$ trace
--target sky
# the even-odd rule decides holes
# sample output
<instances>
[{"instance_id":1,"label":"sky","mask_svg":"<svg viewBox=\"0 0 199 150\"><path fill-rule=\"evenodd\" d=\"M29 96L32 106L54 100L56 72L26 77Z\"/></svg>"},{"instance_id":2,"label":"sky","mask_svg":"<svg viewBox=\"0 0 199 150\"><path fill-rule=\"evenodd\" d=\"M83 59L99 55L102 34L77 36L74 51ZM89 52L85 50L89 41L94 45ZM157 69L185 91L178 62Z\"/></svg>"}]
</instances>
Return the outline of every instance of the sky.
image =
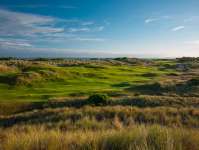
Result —
<instances>
[{"instance_id":1,"label":"sky","mask_svg":"<svg viewBox=\"0 0 199 150\"><path fill-rule=\"evenodd\" d=\"M194 57L199 57L199 0L55 0L0 0L0 57L89 57L133 57L156 58L181 57L185 56Z\"/></svg>"}]
</instances>

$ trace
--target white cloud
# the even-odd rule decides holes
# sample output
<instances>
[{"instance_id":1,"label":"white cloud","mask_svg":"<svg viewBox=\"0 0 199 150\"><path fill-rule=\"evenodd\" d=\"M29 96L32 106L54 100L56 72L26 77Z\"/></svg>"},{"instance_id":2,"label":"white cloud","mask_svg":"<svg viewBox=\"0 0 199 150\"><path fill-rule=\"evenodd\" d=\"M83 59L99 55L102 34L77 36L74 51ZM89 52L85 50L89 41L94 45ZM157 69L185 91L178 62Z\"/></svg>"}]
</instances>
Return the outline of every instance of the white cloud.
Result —
<instances>
[{"instance_id":1,"label":"white cloud","mask_svg":"<svg viewBox=\"0 0 199 150\"><path fill-rule=\"evenodd\" d=\"M38 33L41 37L41 34L46 35L60 33L75 32L73 33L80 32L90 32L88 31L96 32L104 30L104 26L94 27L90 26L94 24L94 22L92 21L81 21L77 19L63 19L46 16L31 14L27 13L15 12L9 10L1 9L0 7L0 36L9 36L13 37L14 36L21 36L25 37L29 36L31 37L38 36ZM70 24L74 26L75 27L70 27L67 29L64 28L69 24ZM80 27L80 25L87 26L85 27ZM67 25L65 24L68 23Z\"/></svg>"},{"instance_id":2,"label":"white cloud","mask_svg":"<svg viewBox=\"0 0 199 150\"><path fill-rule=\"evenodd\" d=\"M186 27L184 26L177 26L173 28L172 27L172 31L177 31L182 30Z\"/></svg>"},{"instance_id":3,"label":"white cloud","mask_svg":"<svg viewBox=\"0 0 199 150\"><path fill-rule=\"evenodd\" d=\"M93 26L94 22L90 21L81 21L77 19L64 19L56 18L48 16L37 15L33 14L17 12L12 11L3 9L0 8L0 48L4 48L19 49L23 47L28 48L38 46L41 44L45 45L46 44L58 42L63 44L67 41L71 41L72 40L77 42L86 41L101 42L105 39L95 38L89 38L83 37L89 33L89 37L96 32L102 31L104 28L104 26ZM77 38L80 37L82 38Z\"/></svg>"},{"instance_id":4,"label":"white cloud","mask_svg":"<svg viewBox=\"0 0 199 150\"><path fill-rule=\"evenodd\" d=\"M100 26L98 27L86 27L80 28L82 27L78 28L70 28L66 31L74 33L77 32L99 32L104 30L104 26Z\"/></svg>"},{"instance_id":5,"label":"white cloud","mask_svg":"<svg viewBox=\"0 0 199 150\"><path fill-rule=\"evenodd\" d=\"M104 42L105 40L106 39L98 38L76 38L75 40L81 41L94 42Z\"/></svg>"},{"instance_id":6,"label":"white cloud","mask_svg":"<svg viewBox=\"0 0 199 150\"><path fill-rule=\"evenodd\" d=\"M87 21L89 22L82 22L81 26L82 25L85 26L92 25L95 23L91 21Z\"/></svg>"},{"instance_id":7,"label":"white cloud","mask_svg":"<svg viewBox=\"0 0 199 150\"><path fill-rule=\"evenodd\" d=\"M68 31L71 32L86 32L90 31L90 28L69 28Z\"/></svg>"},{"instance_id":8,"label":"white cloud","mask_svg":"<svg viewBox=\"0 0 199 150\"><path fill-rule=\"evenodd\" d=\"M39 27L35 28L33 31L32 29L32 33L41 33L39 34L43 33L41 34L52 33L57 33L64 32L64 28L60 28L48 27Z\"/></svg>"},{"instance_id":9,"label":"white cloud","mask_svg":"<svg viewBox=\"0 0 199 150\"><path fill-rule=\"evenodd\" d=\"M147 18L146 20L145 18L145 22L146 24L159 20L157 18Z\"/></svg>"},{"instance_id":10,"label":"white cloud","mask_svg":"<svg viewBox=\"0 0 199 150\"><path fill-rule=\"evenodd\" d=\"M198 21L199 20L199 16L191 16L186 18L185 17L184 22L189 22Z\"/></svg>"},{"instance_id":11,"label":"white cloud","mask_svg":"<svg viewBox=\"0 0 199 150\"><path fill-rule=\"evenodd\" d=\"M12 8L41 8L48 7L48 5L44 4L38 4L40 5L36 4L38 5L34 4L29 4L31 5L1 5L1 7Z\"/></svg>"},{"instance_id":12,"label":"white cloud","mask_svg":"<svg viewBox=\"0 0 199 150\"><path fill-rule=\"evenodd\" d=\"M5 42L0 44L3 44L1 45L8 46L14 46L27 47L31 47L32 45L28 43L24 43L10 42Z\"/></svg>"},{"instance_id":13,"label":"white cloud","mask_svg":"<svg viewBox=\"0 0 199 150\"><path fill-rule=\"evenodd\" d=\"M1 19L0 26L0 36L10 36L8 35L14 36L18 36L31 35L39 33L41 34L44 33L48 33L52 32L53 33L58 32L62 32L64 31L63 28L57 27L53 27L53 26L58 20L58 19L51 17L38 15L28 14L24 13L14 12L7 10L0 9L0 21Z\"/></svg>"},{"instance_id":14,"label":"white cloud","mask_svg":"<svg viewBox=\"0 0 199 150\"><path fill-rule=\"evenodd\" d=\"M96 27L95 30L96 31L103 31L105 27L103 26L98 26L100 27Z\"/></svg>"},{"instance_id":15,"label":"white cloud","mask_svg":"<svg viewBox=\"0 0 199 150\"><path fill-rule=\"evenodd\" d=\"M145 22L146 24L158 21L163 21L170 20L173 18L171 16L167 15L162 15L164 16L150 17L146 19L145 18Z\"/></svg>"},{"instance_id":16,"label":"white cloud","mask_svg":"<svg viewBox=\"0 0 199 150\"><path fill-rule=\"evenodd\" d=\"M1 38L0 41L0 47L31 47L32 46L28 41L21 39L5 39Z\"/></svg>"},{"instance_id":17,"label":"white cloud","mask_svg":"<svg viewBox=\"0 0 199 150\"><path fill-rule=\"evenodd\" d=\"M69 9L73 9L77 8L77 7L69 5L53 5L39 4L31 4L27 5L0 5L1 7L8 8L58 8Z\"/></svg>"}]
</instances>

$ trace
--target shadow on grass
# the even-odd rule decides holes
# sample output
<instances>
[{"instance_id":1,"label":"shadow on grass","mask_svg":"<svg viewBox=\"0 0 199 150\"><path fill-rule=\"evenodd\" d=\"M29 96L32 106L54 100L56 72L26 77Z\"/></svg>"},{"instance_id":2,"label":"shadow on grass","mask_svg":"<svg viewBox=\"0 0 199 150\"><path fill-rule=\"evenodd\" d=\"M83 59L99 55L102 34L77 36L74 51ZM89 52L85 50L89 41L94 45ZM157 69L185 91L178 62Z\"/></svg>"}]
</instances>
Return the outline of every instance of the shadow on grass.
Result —
<instances>
[{"instance_id":1,"label":"shadow on grass","mask_svg":"<svg viewBox=\"0 0 199 150\"><path fill-rule=\"evenodd\" d=\"M199 80L198 78L194 78L182 83L170 84L166 84L157 82L149 84L135 85L125 89L130 92L135 92L144 95L163 95L165 93L171 93L179 95L190 95L190 96L197 92L197 90L199 87Z\"/></svg>"},{"instance_id":2,"label":"shadow on grass","mask_svg":"<svg viewBox=\"0 0 199 150\"><path fill-rule=\"evenodd\" d=\"M141 76L145 77L154 77L159 76L155 73L146 73Z\"/></svg>"},{"instance_id":3,"label":"shadow on grass","mask_svg":"<svg viewBox=\"0 0 199 150\"><path fill-rule=\"evenodd\" d=\"M127 87L131 86L131 84L127 82L120 82L122 83L114 84L113 83L112 87Z\"/></svg>"},{"instance_id":4,"label":"shadow on grass","mask_svg":"<svg viewBox=\"0 0 199 150\"><path fill-rule=\"evenodd\" d=\"M128 88L126 88L127 91L141 93L139 94L154 95L161 95L164 90L165 90L160 83L153 83L151 84L135 85L132 86Z\"/></svg>"},{"instance_id":5,"label":"shadow on grass","mask_svg":"<svg viewBox=\"0 0 199 150\"><path fill-rule=\"evenodd\" d=\"M13 75L9 74L11 75L0 75L0 83L5 84L11 85L15 85L16 81L16 77L17 76Z\"/></svg>"}]
</instances>

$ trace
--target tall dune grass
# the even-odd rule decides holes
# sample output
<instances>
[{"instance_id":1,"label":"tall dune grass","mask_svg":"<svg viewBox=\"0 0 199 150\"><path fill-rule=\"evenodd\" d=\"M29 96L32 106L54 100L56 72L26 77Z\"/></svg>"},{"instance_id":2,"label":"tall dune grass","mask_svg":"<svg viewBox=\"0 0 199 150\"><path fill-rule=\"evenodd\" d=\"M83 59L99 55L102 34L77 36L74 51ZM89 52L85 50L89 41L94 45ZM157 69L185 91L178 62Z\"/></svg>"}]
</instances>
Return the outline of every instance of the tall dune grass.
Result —
<instances>
[{"instance_id":1,"label":"tall dune grass","mask_svg":"<svg viewBox=\"0 0 199 150\"><path fill-rule=\"evenodd\" d=\"M62 132L59 130L47 130L41 126L39 127L29 126L23 129L19 127L10 129L7 131L5 136L2 140L0 146L4 150L81 150L79 149L88 150L144 150L199 150L199 131L173 128L167 128L156 125L152 126L136 126L129 128L123 128L115 130L99 130L95 131L91 130L80 130L76 131Z\"/></svg>"},{"instance_id":2,"label":"tall dune grass","mask_svg":"<svg viewBox=\"0 0 199 150\"><path fill-rule=\"evenodd\" d=\"M196 108L173 108L167 107L145 108L140 108L128 106L108 106L98 107L87 106L79 108L71 108L67 107L59 108L50 108L35 110L17 114L16 115L0 116L0 126L7 127L19 124L46 124L50 123L54 125L60 122L71 121L70 126L74 127L74 123L77 123L82 120L86 121L85 119L92 121L92 118L96 120L98 124L105 121L109 122L115 119L116 115L122 123L126 126L136 123L141 124L158 124L166 126L175 126L182 127L199 128L199 110Z\"/></svg>"}]
</instances>

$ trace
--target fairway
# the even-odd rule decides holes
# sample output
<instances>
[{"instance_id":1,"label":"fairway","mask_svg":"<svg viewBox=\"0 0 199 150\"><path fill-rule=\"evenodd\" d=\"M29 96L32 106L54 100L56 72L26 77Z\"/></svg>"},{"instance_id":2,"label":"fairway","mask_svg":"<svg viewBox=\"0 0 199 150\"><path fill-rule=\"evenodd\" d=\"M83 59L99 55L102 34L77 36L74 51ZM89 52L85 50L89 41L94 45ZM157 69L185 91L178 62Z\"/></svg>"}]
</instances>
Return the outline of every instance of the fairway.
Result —
<instances>
[{"instance_id":1,"label":"fairway","mask_svg":"<svg viewBox=\"0 0 199 150\"><path fill-rule=\"evenodd\" d=\"M116 95L129 94L134 94L128 92L125 88L131 87L135 85L144 84L157 81L162 80L170 74L172 73L176 73L178 72L174 69L161 70L160 65L165 61L155 63L154 61L152 65L146 65L143 63L134 63L136 64L128 63L124 63L121 61L114 60L113 59L111 63L110 60L96 61L80 61L79 65L77 60L72 63L69 63L68 60L59 62L57 61L27 61L17 60L12 62L6 61L2 61L0 67L5 69L1 69L0 74L0 93L1 91L0 100L3 101L15 101L19 100L34 101L45 101L50 99L54 99L62 97L75 96L88 96L94 93L104 93ZM11 63L13 65L5 65ZM165 63L169 63L166 60Z\"/></svg>"}]
</instances>

